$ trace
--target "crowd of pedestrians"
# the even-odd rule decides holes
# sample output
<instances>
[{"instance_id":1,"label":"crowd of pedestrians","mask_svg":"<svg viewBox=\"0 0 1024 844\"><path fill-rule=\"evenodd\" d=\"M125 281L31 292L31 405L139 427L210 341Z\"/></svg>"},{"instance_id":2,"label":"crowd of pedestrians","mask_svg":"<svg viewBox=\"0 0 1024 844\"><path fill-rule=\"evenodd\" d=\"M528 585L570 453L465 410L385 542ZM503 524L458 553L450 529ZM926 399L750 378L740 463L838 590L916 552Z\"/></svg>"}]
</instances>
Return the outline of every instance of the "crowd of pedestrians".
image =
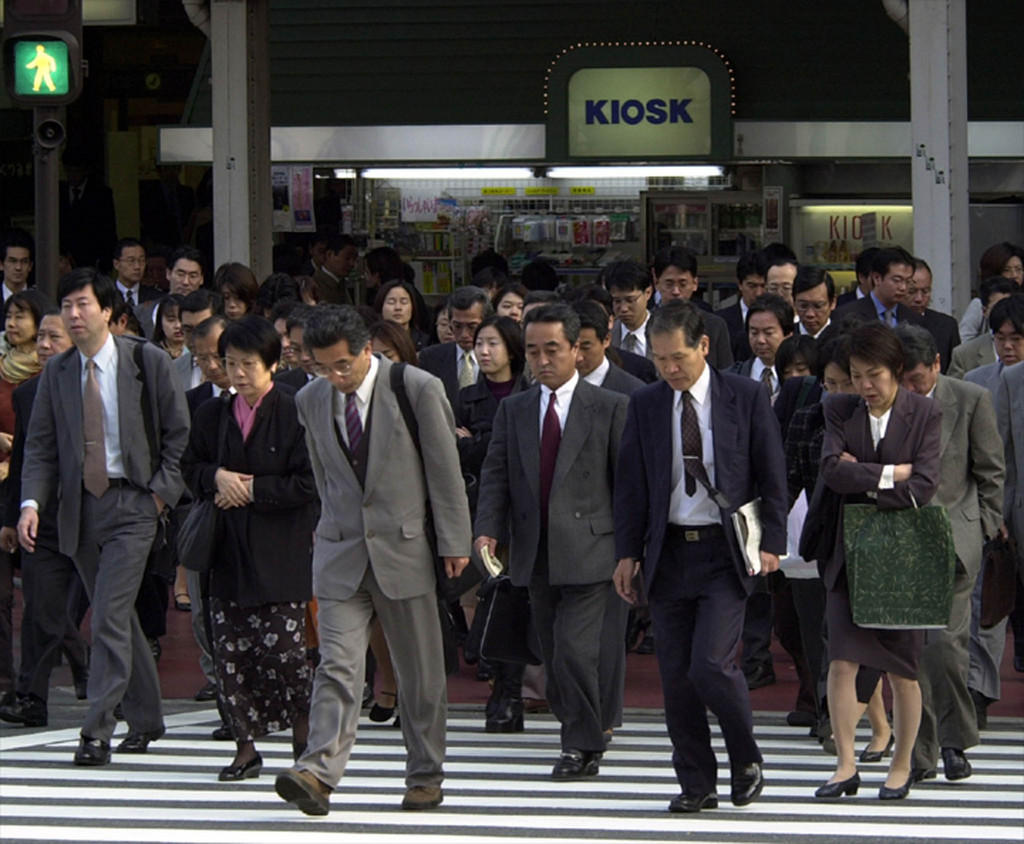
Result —
<instances>
[{"instance_id":1,"label":"crowd of pedestrians","mask_svg":"<svg viewBox=\"0 0 1024 844\"><path fill-rule=\"evenodd\" d=\"M295 764L276 775L276 793L308 814L327 814L355 741L361 711L400 727L407 752L405 810L431 809L443 801L447 675L458 665L458 645L493 687L481 727L489 732L523 732L532 703L548 706L562 728L550 777L559 781L595 778L622 717L626 653L642 639L656 652L679 792L668 809L688 814L718 807L718 767L706 713L716 716L725 739L732 804L758 800L765 783L748 691L773 682L772 632L795 663L801 687L787 720L836 756L835 772L814 794L823 801L857 793L865 766L890 761L877 796L900 801L924 778L964 779L998 687L1008 616L1013 625L1016 671L1024 670L1022 423L1024 416L1024 250L1005 242L983 253L977 294L960 323L931 309L931 269L899 247L865 249L856 261L857 286L840 296L828 271L804 265L781 243L738 259L735 302L715 312L703 301L696 255L677 247L603 267L595 284L563 286L551 266L535 260L514 280L503 257L489 250L473 260L473 281L431 308L397 252L383 246L364 255L345 234L319 238L303 276L275 273L262 283L244 264L226 263L209 276L201 253L184 246L168 256L161 285L146 284L147 250L136 238L117 242L113 278L85 266L60 277L54 302L32 287L33 240L13 230L3 241L4 334L0 352L0 471L4 497L0 552L0 720L28 726L46 725L49 674L65 657L87 710L73 762L102 767L118 753L145 753L165 732L157 664L168 610L189 612L205 684L196 699L216 701L222 722L212 736L236 744L220 781L260 777L259 739L290 730ZM915 603L880 621L864 621L864 609L884 602L878 585L865 590L864 559L886 555L890 569L912 585L926 541L901 534L887 550L855 531L866 513L939 520L949 534L949 583L926 583L919 600L939 588L940 620L919 621ZM15 672L12 621L15 569L22 586L21 661ZM873 737L858 755L854 729L867 712ZM117 719L127 721L127 735L111 749ZM88 645L78 629L90 607Z\"/></svg>"}]
</instances>

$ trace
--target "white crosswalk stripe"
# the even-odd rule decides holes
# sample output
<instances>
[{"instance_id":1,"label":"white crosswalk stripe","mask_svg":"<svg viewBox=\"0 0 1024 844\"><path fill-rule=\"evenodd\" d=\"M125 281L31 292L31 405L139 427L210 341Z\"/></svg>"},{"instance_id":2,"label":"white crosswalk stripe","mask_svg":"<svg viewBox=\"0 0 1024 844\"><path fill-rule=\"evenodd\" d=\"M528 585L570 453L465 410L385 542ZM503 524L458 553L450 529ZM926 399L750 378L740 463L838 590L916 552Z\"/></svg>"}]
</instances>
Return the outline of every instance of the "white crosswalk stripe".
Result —
<instances>
[{"instance_id":1,"label":"white crosswalk stripe","mask_svg":"<svg viewBox=\"0 0 1024 844\"><path fill-rule=\"evenodd\" d=\"M666 812L667 802L678 793L665 729L658 715L630 712L604 759L599 777L582 783L555 783L548 776L558 749L557 724L549 717L533 717L522 735L487 735L476 712L459 710L449 717L444 806L429 813L402 812L398 807L403 792L404 750L399 730L363 722L347 774L334 793L328 818L308 818L281 801L273 790L274 773L292 764L289 736L271 736L258 743L265 764L261 778L234 783L217 783L216 772L231 760L232 745L208 739L217 720L214 712L189 712L167 717L168 733L144 755L115 755L111 766L78 769L70 764L78 731L6 732L0 739L0 837L3 841L204 842L359 842L365 844L408 842L544 842L707 841L780 842L804 838L817 841L1022 841L1024 825L1024 724L1018 719L992 719L980 746L969 752L975 775L956 784L939 777L916 787L908 800L883 804L875 795L885 776L885 765L861 766L862 785L858 796L824 804L812 798L813 790L830 775L833 763L803 731L786 726L779 714L756 715L756 734L764 756L767 784L760 800L740 810L729 804L726 759L720 733L713 727L720 767L720 808L685 817Z\"/></svg>"}]
</instances>

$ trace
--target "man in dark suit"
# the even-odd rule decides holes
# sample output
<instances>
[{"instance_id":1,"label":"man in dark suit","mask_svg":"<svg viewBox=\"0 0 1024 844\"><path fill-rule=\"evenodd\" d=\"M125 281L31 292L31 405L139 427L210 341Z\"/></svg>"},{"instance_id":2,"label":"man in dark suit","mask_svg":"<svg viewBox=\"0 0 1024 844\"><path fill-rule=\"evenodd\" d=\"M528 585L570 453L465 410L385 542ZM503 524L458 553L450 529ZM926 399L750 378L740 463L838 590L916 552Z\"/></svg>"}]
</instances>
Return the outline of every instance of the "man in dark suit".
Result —
<instances>
[{"instance_id":1,"label":"man in dark suit","mask_svg":"<svg viewBox=\"0 0 1024 844\"><path fill-rule=\"evenodd\" d=\"M107 272L110 268L110 260L117 237L116 217L112 191L91 172L91 167L79 160L71 161L65 154L65 167L67 182L60 183L60 242L72 253L76 265L82 267L94 267L98 265Z\"/></svg>"},{"instance_id":2,"label":"man in dark suit","mask_svg":"<svg viewBox=\"0 0 1024 844\"><path fill-rule=\"evenodd\" d=\"M118 240L113 253L113 267L116 273L117 288L132 312L141 304L161 297L162 291L156 287L141 284L146 271L147 252L140 241L134 238L127 237Z\"/></svg>"},{"instance_id":3,"label":"man in dark suit","mask_svg":"<svg viewBox=\"0 0 1024 844\"><path fill-rule=\"evenodd\" d=\"M872 288L867 295L838 309L833 316L840 325L847 314L859 314L870 319L877 319L892 327L907 322L921 325L921 318L907 305L907 293L914 273L914 258L899 246L879 250L873 255L870 277Z\"/></svg>"},{"instance_id":4,"label":"man in dark suit","mask_svg":"<svg viewBox=\"0 0 1024 844\"><path fill-rule=\"evenodd\" d=\"M931 396L942 408L942 456L940 481L934 500L949 512L957 558L949 623L945 629L924 631L924 648L921 655L918 678L922 696L922 718L914 746L911 775L918 781L934 775L940 752L947 780L965 779L973 772L964 751L979 742L975 708L968 688L971 594L981 569L983 542L996 536L1002 524L1004 457L992 399L981 387L941 375L940 356L933 336L921 327L907 325L896 330L904 351L903 387L921 395Z\"/></svg>"},{"instance_id":5,"label":"man in dark suit","mask_svg":"<svg viewBox=\"0 0 1024 844\"><path fill-rule=\"evenodd\" d=\"M35 553L22 556L22 590L24 602L21 632L21 663L17 681L15 699L0 707L0 719L30 727L47 726L47 705L50 673L59 662L62 650L68 655L79 700L86 697L85 683L88 677L88 651L69 612L69 593L77 578L73 560L60 552L56 528L56 499L41 514ZM0 532L0 549L11 554L17 549L16 525L20 514L19 499L26 432L40 379L33 377L15 389L11 398L16 420L7 486L8 494L3 528ZM38 328L37 351L40 363L45 366L49 359L68 350L72 345L58 310L44 314Z\"/></svg>"},{"instance_id":6,"label":"man in dark suit","mask_svg":"<svg viewBox=\"0 0 1024 844\"><path fill-rule=\"evenodd\" d=\"M833 323L831 316L836 307L836 296L834 280L828 272L816 267L804 266L799 268L794 282L793 293L794 307L800 320L798 329L800 334L810 336L818 342L819 346L838 333L838 327Z\"/></svg>"},{"instance_id":7,"label":"man in dark suit","mask_svg":"<svg viewBox=\"0 0 1024 844\"><path fill-rule=\"evenodd\" d=\"M347 279L358 259L358 248L353 238L345 234L334 234L328 239L324 255L324 263L318 268L313 277L321 296L321 301L333 304L354 304L355 300L354 292L347 286Z\"/></svg>"},{"instance_id":8,"label":"man in dark suit","mask_svg":"<svg viewBox=\"0 0 1024 844\"><path fill-rule=\"evenodd\" d=\"M630 604L638 599L634 580L642 566L653 621L674 765L682 790L669 806L672 812L694 812L717 806L717 769L705 708L710 708L718 717L730 757L732 802L743 806L757 798L763 787L761 755L754 739L748 689L734 658L740 640L746 599L756 582L731 529L731 513L759 495L763 533L758 561L763 574L775 571L786 548L787 490L783 444L764 389L749 379L715 371L706 364L708 345L700 312L683 303L667 305L654 315L651 334L655 361L664 380L632 395L620 450L615 495L615 542L619 561L614 577L616 589Z\"/></svg>"},{"instance_id":9,"label":"man in dark suit","mask_svg":"<svg viewBox=\"0 0 1024 844\"><path fill-rule=\"evenodd\" d=\"M106 765L110 758L110 739L116 724L113 709L121 702L130 732L117 751L140 753L164 733L157 667L133 607L162 510L176 504L184 489L179 463L188 438L189 422L183 393L176 387L169 357L152 345L127 337L112 337L108 327L116 292L114 282L90 268L80 268L61 279L58 294L66 327L76 347L53 359L41 375L25 449L18 536L24 550L35 552L40 512L56 495L59 550L73 559L89 594L93 611L88 712L74 759L77 765Z\"/></svg>"},{"instance_id":10,"label":"man in dark suit","mask_svg":"<svg viewBox=\"0 0 1024 844\"><path fill-rule=\"evenodd\" d=\"M304 342L304 328L305 322L313 311L311 307L304 305L299 305L292 310L285 320L288 343L292 351L293 356L299 365L285 370L279 370L274 377L275 382L287 384L297 392L316 377L314 371L315 361L310 350Z\"/></svg>"},{"instance_id":11,"label":"man in dark suit","mask_svg":"<svg viewBox=\"0 0 1024 844\"><path fill-rule=\"evenodd\" d=\"M838 297L836 303L838 309L868 296L872 289L871 272L871 267L874 255L880 250L876 247L868 247L859 254L855 263L855 273L858 284L852 289Z\"/></svg>"},{"instance_id":12,"label":"man in dark suit","mask_svg":"<svg viewBox=\"0 0 1024 844\"><path fill-rule=\"evenodd\" d=\"M953 317L930 308L933 284L932 273L928 264L922 258L914 258L914 272L907 293L907 304L921 318L923 326L934 337L941 361L941 372L946 373L949 369L954 349L960 345L959 325Z\"/></svg>"},{"instance_id":13,"label":"man in dark suit","mask_svg":"<svg viewBox=\"0 0 1024 844\"><path fill-rule=\"evenodd\" d=\"M450 325L456 341L424 348L419 355L419 367L441 379L450 404L455 408L460 388L475 383L479 374L479 367L474 354L474 335L481 322L493 313L491 302L485 291L478 287L470 285L456 289L449 299L448 306Z\"/></svg>"},{"instance_id":14,"label":"man in dark suit","mask_svg":"<svg viewBox=\"0 0 1024 844\"><path fill-rule=\"evenodd\" d=\"M575 304L574 309L580 321L580 331L579 335L580 355L577 365L577 369L583 379L593 384L628 396L644 385L644 381L632 375L608 359L607 352L610 345L610 337L607 314L601 305L593 301L585 301Z\"/></svg>"},{"instance_id":15,"label":"man in dark suit","mask_svg":"<svg viewBox=\"0 0 1024 844\"><path fill-rule=\"evenodd\" d=\"M579 346L579 319L567 304L551 304L529 311L525 323L526 357L537 384L500 402L481 476L475 530L477 552L486 547L494 554L499 539L509 533L509 574L514 585L529 588L531 608L541 644L546 672L548 701L561 724L561 755L553 767L552 777L561 781L596 776L605 745L599 673L601 634L615 566L612 511L613 478L627 402L625 397L583 381L576 369Z\"/></svg>"},{"instance_id":16,"label":"man in dark suit","mask_svg":"<svg viewBox=\"0 0 1024 844\"><path fill-rule=\"evenodd\" d=\"M747 310L759 296L765 292L765 279L759 267L758 253L743 254L737 262L736 269L738 292L738 299L736 303L716 311L716 315L725 321L730 335L734 360L746 360L751 354L746 333L746 316Z\"/></svg>"},{"instance_id":17,"label":"man in dark suit","mask_svg":"<svg viewBox=\"0 0 1024 844\"><path fill-rule=\"evenodd\" d=\"M747 312L747 327L749 343L754 355L750 358L732 365L729 371L762 383L773 403L780 388L778 375L775 371L775 355L783 340L794 332L793 308L780 296L768 292L757 299Z\"/></svg>"}]
</instances>

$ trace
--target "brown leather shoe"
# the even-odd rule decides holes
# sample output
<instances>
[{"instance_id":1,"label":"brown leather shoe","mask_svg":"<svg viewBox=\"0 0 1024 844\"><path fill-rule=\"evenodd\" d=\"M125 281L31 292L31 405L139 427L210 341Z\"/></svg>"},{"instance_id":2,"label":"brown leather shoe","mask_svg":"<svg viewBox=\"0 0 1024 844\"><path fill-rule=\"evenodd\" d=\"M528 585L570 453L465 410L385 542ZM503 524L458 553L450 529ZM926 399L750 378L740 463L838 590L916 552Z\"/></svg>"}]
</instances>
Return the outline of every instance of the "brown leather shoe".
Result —
<instances>
[{"instance_id":1,"label":"brown leather shoe","mask_svg":"<svg viewBox=\"0 0 1024 844\"><path fill-rule=\"evenodd\" d=\"M320 816L328 815L329 809L329 797L332 789L308 771L295 768L290 768L278 774L275 781L275 789L279 796L286 801L292 803L305 814Z\"/></svg>"},{"instance_id":2,"label":"brown leather shoe","mask_svg":"<svg viewBox=\"0 0 1024 844\"><path fill-rule=\"evenodd\" d=\"M407 789L401 805L403 810L425 810L435 808L443 802L443 793L441 788L437 786L412 786Z\"/></svg>"}]
</instances>

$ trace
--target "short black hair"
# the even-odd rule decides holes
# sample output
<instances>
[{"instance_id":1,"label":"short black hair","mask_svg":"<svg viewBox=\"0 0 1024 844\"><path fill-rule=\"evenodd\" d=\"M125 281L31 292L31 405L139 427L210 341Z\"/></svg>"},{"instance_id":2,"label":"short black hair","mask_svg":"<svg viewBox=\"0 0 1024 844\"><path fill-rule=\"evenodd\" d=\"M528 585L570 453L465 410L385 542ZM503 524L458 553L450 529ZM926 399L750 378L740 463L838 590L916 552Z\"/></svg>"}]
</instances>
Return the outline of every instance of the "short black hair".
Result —
<instances>
[{"instance_id":1,"label":"short black hair","mask_svg":"<svg viewBox=\"0 0 1024 844\"><path fill-rule=\"evenodd\" d=\"M772 313L778 321L784 335L790 335L794 329L794 314L793 309L786 300L777 294L765 293L757 297L748 309L745 321L745 329L749 330L751 317L758 313Z\"/></svg>"},{"instance_id":2,"label":"short black hair","mask_svg":"<svg viewBox=\"0 0 1024 844\"><path fill-rule=\"evenodd\" d=\"M649 334L670 334L677 330L682 330L686 345L692 348L699 346L700 338L706 334L705 323L700 309L690 302L681 300L674 300L664 304L652 313L648 327Z\"/></svg>"},{"instance_id":3,"label":"short black hair","mask_svg":"<svg viewBox=\"0 0 1024 844\"><path fill-rule=\"evenodd\" d=\"M338 234L331 234L328 238L326 244L326 251L337 253L350 246L359 249L355 239L349 234Z\"/></svg>"},{"instance_id":4,"label":"short black hair","mask_svg":"<svg viewBox=\"0 0 1024 844\"><path fill-rule=\"evenodd\" d=\"M28 249L30 260L34 260L35 254L35 244L33 239L29 233L23 229L19 228L12 228L6 232L4 239L4 249L3 254L0 258L6 258L8 248L14 247Z\"/></svg>"},{"instance_id":5,"label":"short black hair","mask_svg":"<svg viewBox=\"0 0 1024 844\"><path fill-rule=\"evenodd\" d=\"M492 267L498 270L506 276L509 276L509 265L507 259L492 248L488 248L479 253L471 260L470 273L472 278L485 267Z\"/></svg>"},{"instance_id":6,"label":"short black hair","mask_svg":"<svg viewBox=\"0 0 1024 844\"><path fill-rule=\"evenodd\" d=\"M613 312L613 303L611 294L604 286L594 283L591 283L572 288L567 300L571 305L583 302L593 302L601 306L605 311L607 316Z\"/></svg>"},{"instance_id":7,"label":"short black hair","mask_svg":"<svg viewBox=\"0 0 1024 844\"><path fill-rule=\"evenodd\" d=\"M308 349L328 348L344 340L347 344L352 355L356 355L370 343L370 333L366 323L357 311L352 306L327 304L311 308L310 313L303 325L304 329L303 342Z\"/></svg>"},{"instance_id":8,"label":"short black hair","mask_svg":"<svg viewBox=\"0 0 1024 844\"><path fill-rule=\"evenodd\" d=\"M823 379L825 367L829 364L834 364L845 372L849 373L849 355L850 341L848 335L839 335L830 339L820 346L818 353L818 363L819 369L817 373L819 379Z\"/></svg>"},{"instance_id":9,"label":"short black hair","mask_svg":"<svg viewBox=\"0 0 1024 844\"><path fill-rule=\"evenodd\" d=\"M1011 295L1018 289L1016 283L1009 278L1000 275L987 278L980 283L979 290L979 297L984 309L988 307L991 296L995 294L1002 294Z\"/></svg>"},{"instance_id":10,"label":"short black hair","mask_svg":"<svg viewBox=\"0 0 1024 844\"><path fill-rule=\"evenodd\" d=\"M654 272L655 278L660 277L669 267L675 267L684 272L690 272L693 276L698 276L698 264L696 255L690 250L684 247L672 246L658 250L654 255L651 266Z\"/></svg>"},{"instance_id":11,"label":"short black hair","mask_svg":"<svg viewBox=\"0 0 1024 844\"><path fill-rule=\"evenodd\" d=\"M205 268L203 255L197 248L187 246L180 246L172 251L167 259L166 264L168 270L173 270L177 262L184 259L198 264L205 280Z\"/></svg>"},{"instance_id":12,"label":"short black hair","mask_svg":"<svg viewBox=\"0 0 1024 844\"><path fill-rule=\"evenodd\" d=\"M908 265L913 268L915 261L914 257L902 247L896 246L878 250L873 257L871 264L871 272L884 277L888 273L890 265L897 264L901 264Z\"/></svg>"},{"instance_id":13,"label":"short black hair","mask_svg":"<svg viewBox=\"0 0 1024 844\"><path fill-rule=\"evenodd\" d=\"M152 339L153 343L160 345L167 339L163 327L163 318L166 312L172 310L176 312L180 319L180 315L184 297L176 294L166 294L158 300L153 313L153 334Z\"/></svg>"},{"instance_id":14,"label":"short black hair","mask_svg":"<svg viewBox=\"0 0 1024 844\"><path fill-rule=\"evenodd\" d=\"M1009 296L997 302L992 308L989 314L989 327L993 335L1008 321L1012 324L1016 333L1024 334L1024 294L1013 293Z\"/></svg>"},{"instance_id":15,"label":"short black hair","mask_svg":"<svg viewBox=\"0 0 1024 844\"><path fill-rule=\"evenodd\" d=\"M554 290L530 290L524 302L524 307L536 304L546 304L559 302L560 298Z\"/></svg>"},{"instance_id":16,"label":"short black hair","mask_svg":"<svg viewBox=\"0 0 1024 844\"><path fill-rule=\"evenodd\" d=\"M482 305L484 318L493 314L490 298L486 291L479 287L472 285L467 285L456 289L450 296L448 301L449 313L455 310L468 310L478 304Z\"/></svg>"},{"instance_id":17,"label":"short black hair","mask_svg":"<svg viewBox=\"0 0 1024 844\"><path fill-rule=\"evenodd\" d=\"M525 368L525 357L524 334L523 330L518 322L510 317L493 315L483 321L477 329L474 335L474 344L482 329L492 326L502 338L509 358L511 370L514 377L521 375Z\"/></svg>"},{"instance_id":18,"label":"short black hair","mask_svg":"<svg viewBox=\"0 0 1024 844\"><path fill-rule=\"evenodd\" d=\"M651 276L646 268L637 261L630 259L611 262L600 271L597 281L605 286L609 291L616 289L626 292L637 290L642 291L652 286Z\"/></svg>"},{"instance_id":19,"label":"short black hair","mask_svg":"<svg viewBox=\"0 0 1024 844\"><path fill-rule=\"evenodd\" d=\"M286 331L290 333L293 328L298 327L304 328L306 322L316 306L310 306L303 303L299 303L290 310L286 317Z\"/></svg>"},{"instance_id":20,"label":"short black hair","mask_svg":"<svg viewBox=\"0 0 1024 844\"><path fill-rule=\"evenodd\" d=\"M528 312L523 322L523 332L525 336L527 326L534 323L561 323L564 335L570 346L576 345L579 339L580 325L580 319L574 310L565 303L559 302L543 305Z\"/></svg>"},{"instance_id":21,"label":"short black hair","mask_svg":"<svg viewBox=\"0 0 1024 844\"><path fill-rule=\"evenodd\" d=\"M922 258L918 257L914 257L914 264L913 264L915 271L919 269L923 269L928 272L929 276L934 275L928 263Z\"/></svg>"},{"instance_id":22,"label":"short black hair","mask_svg":"<svg viewBox=\"0 0 1024 844\"><path fill-rule=\"evenodd\" d=\"M523 285L532 291L547 290L554 291L558 284L558 277L556 269L550 262L540 259L535 259L523 267L521 274Z\"/></svg>"},{"instance_id":23,"label":"short black hair","mask_svg":"<svg viewBox=\"0 0 1024 844\"><path fill-rule=\"evenodd\" d=\"M787 247L787 252L777 251L774 252L768 251L767 247L759 253L758 268L758 274L767 278L768 271L774 267L781 266L791 265L799 270L799 263L796 258Z\"/></svg>"},{"instance_id":24,"label":"short black hair","mask_svg":"<svg viewBox=\"0 0 1024 844\"><path fill-rule=\"evenodd\" d=\"M738 260L736 266L736 275L737 281L742 283L746 278L752 275L761 275L759 267L758 254L755 252L749 252L741 255Z\"/></svg>"},{"instance_id":25,"label":"short black hair","mask_svg":"<svg viewBox=\"0 0 1024 844\"><path fill-rule=\"evenodd\" d=\"M857 276L869 276L872 270L872 264L874 257L880 250L878 247L866 247L858 256L855 263L855 272Z\"/></svg>"},{"instance_id":26,"label":"short black hair","mask_svg":"<svg viewBox=\"0 0 1024 844\"><path fill-rule=\"evenodd\" d=\"M519 296L524 302L530 291L521 283L508 282L497 291L492 298L492 307L496 310L501 301L506 295L513 294Z\"/></svg>"},{"instance_id":27,"label":"short black hair","mask_svg":"<svg viewBox=\"0 0 1024 844\"><path fill-rule=\"evenodd\" d=\"M3 314L5 319L11 307L16 306L31 313L37 330L42 319L52 304L46 295L36 288L26 288L8 297L3 306Z\"/></svg>"},{"instance_id":28,"label":"short black hair","mask_svg":"<svg viewBox=\"0 0 1024 844\"><path fill-rule=\"evenodd\" d=\"M579 317L581 330L588 328L593 329L598 340L603 343L609 334L608 313L598 302L588 299L575 302L573 308Z\"/></svg>"},{"instance_id":29,"label":"short black hair","mask_svg":"<svg viewBox=\"0 0 1024 844\"><path fill-rule=\"evenodd\" d=\"M810 335L798 334L793 334L783 340L776 351L774 368L780 384L785 378L785 369L795 362L802 360L811 372L817 374L819 352L817 343Z\"/></svg>"},{"instance_id":30,"label":"short black hair","mask_svg":"<svg viewBox=\"0 0 1024 844\"><path fill-rule=\"evenodd\" d=\"M930 368L934 363L939 354L934 336L924 327L904 322L895 329L895 333L901 344L903 352L905 370L909 372L920 365Z\"/></svg>"},{"instance_id":31,"label":"short black hair","mask_svg":"<svg viewBox=\"0 0 1024 844\"><path fill-rule=\"evenodd\" d=\"M297 302L300 298L299 284L293 276L283 272L274 272L268 276L260 287L259 296L259 303L265 312L273 310L279 303L289 301Z\"/></svg>"},{"instance_id":32,"label":"short black hair","mask_svg":"<svg viewBox=\"0 0 1024 844\"><path fill-rule=\"evenodd\" d=\"M199 288L183 297L180 304L180 309L183 312L196 313L209 309L215 313L221 313L222 303L220 296L216 293L203 288Z\"/></svg>"},{"instance_id":33,"label":"short black hair","mask_svg":"<svg viewBox=\"0 0 1024 844\"><path fill-rule=\"evenodd\" d=\"M113 310L115 306L115 298L117 291L115 283L108 277L92 267L80 267L63 276L58 283L58 302L62 302L68 296L86 287L91 287L100 308Z\"/></svg>"},{"instance_id":34,"label":"short black hair","mask_svg":"<svg viewBox=\"0 0 1024 844\"><path fill-rule=\"evenodd\" d=\"M229 346L243 352L257 353L268 370L277 364L281 355L281 341L272 323L263 317L252 314L247 314L237 320L229 321L218 341L218 353L224 358Z\"/></svg>"},{"instance_id":35,"label":"short black hair","mask_svg":"<svg viewBox=\"0 0 1024 844\"><path fill-rule=\"evenodd\" d=\"M124 249L137 247L142 248L145 252L145 248L141 241L136 238L130 237L123 237L117 241L113 253L113 258L116 260L120 259Z\"/></svg>"},{"instance_id":36,"label":"short black hair","mask_svg":"<svg viewBox=\"0 0 1024 844\"><path fill-rule=\"evenodd\" d=\"M364 264L367 272L378 276L380 283L404 279L404 264L399 253L395 249L385 246L381 246L370 250L364 255ZM329 245L328 250L337 252L341 250L332 250Z\"/></svg>"},{"instance_id":37,"label":"short black hair","mask_svg":"<svg viewBox=\"0 0 1024 844\"><path fill-rule=\"evenodd\" d=\"M833 278L827 270L813 266L799 266L794 282L793 291L794 298L797 294L816 288L822 284L826 285L828 301L833 302L836 297L835 283Z\"/></svg>"},{"instance_id":38,"label":"short black hair","mask_svg":"<svg viewBox=\"0 0 1024 844\"><path fill-rule=\"evenodd\" d=\"M269 318L273 323L282 318L287 321L291 314L301 303L295 299L286 298L278 301L273 305Z\"/></svg>"},{"instance_id":39,"label":"short black hair","mask_svg":"<svg viewBox=\"0 0 1024 844\"><path fill-rule=\"evenodd\" d=\"M220 314L215 314L199 323L194 329L193 334L193 341L200 339L204 339L211 334L214 329L218 327L222 329L228 325L229 321L226 317Z\"/></svg>"},{"instance_id":40,"label":"short black hair","mask_svg":"<svg viewBox=\"0 0 1024 844\"><path fill-rule=\"evenodd\" d=\"M472 284L483 289L492 289L496 290L502 288L510 283L510 279L507 273L494 266L485 266L472 275Z\"/></svg>"},{"instance_id":41,"label":"short black hair","mask_svg":"<svg viewBox=\"0 0 1024 844\"><path fill-rule=\"evenodd\" d=\"M855 328L849 335L850 348L849 353L850 359L857 358L871 364L883 366L889 369L894 378L900 379L904 370L903 348L893 329L878 320L872 320Z\"/></svg>"}]
</instances>

